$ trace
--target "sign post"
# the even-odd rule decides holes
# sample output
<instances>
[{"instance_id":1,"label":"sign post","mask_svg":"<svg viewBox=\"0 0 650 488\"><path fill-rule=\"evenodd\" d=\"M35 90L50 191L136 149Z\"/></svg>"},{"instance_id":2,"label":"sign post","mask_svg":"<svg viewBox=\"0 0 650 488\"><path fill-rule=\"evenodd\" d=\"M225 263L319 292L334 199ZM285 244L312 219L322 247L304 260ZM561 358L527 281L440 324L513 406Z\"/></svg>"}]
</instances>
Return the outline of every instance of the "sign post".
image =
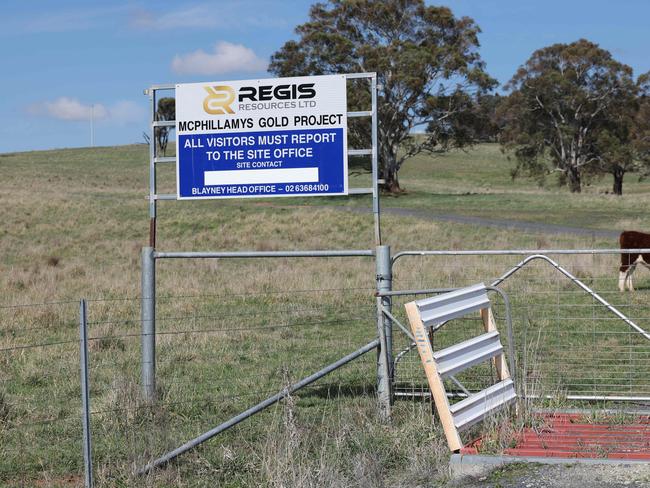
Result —
<instances>
[{"instance_id":1,"label":"sign post","mask_svg":"<svg viewBox=\"0 0 650 488\"><path fill-rule=\"evenodd\" d=\"M181 84L176 85L177 189L177 199L199 199L333 195L348 195L347 146L347 108L345 75L323 76Z\"/></svg>"},{"instance_id":2,"label":"sign post","mask_svg":"<svg viewBox=\"0 0 650 488\"><path fill-rule=\"evenodd\" d=\"M167 200L178 200L291 196L372 195L375 244L381 246L379 198L377 80L376 73L351 73L338 75L181 84L155 84L144 91L149 97L152 137L149 146L149 200L150 236L149 247L143 249L142 290L142 381L144 398L153 400L155 396L155 304L156 290L155 269L157 259L173 257L193 258L212 257L297 257L374 255L374 251L333 250L202 253L168 253L156 251L157 202ZM348 155L371 157L372 183L370 188L348 188ZM371 145L365 148L347 148L347 118L369 118L371 125ZM365 80L369 82L371 105L369 110L348 111L346 92L348 80ZM156 129L176 130L176 156L158 156L155 140ZM169 163L176 164L176 193L159 192L157 186L157 167ZM160 92L172 92L176 100L175 120L158 120L156 106Z\"/></svg>"}]
</instances>

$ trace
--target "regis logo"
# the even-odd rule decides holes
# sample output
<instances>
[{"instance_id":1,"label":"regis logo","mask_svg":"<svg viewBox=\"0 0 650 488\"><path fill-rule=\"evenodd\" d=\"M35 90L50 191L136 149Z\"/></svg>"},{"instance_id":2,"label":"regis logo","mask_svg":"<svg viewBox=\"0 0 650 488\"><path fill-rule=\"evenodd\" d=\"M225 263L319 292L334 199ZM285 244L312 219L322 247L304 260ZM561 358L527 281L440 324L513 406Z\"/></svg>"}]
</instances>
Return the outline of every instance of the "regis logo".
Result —
<instances>
[{"instance_id":1,"label":"regis logo","mask_svg":"<svg viewBox=\"0 0 650 488\"><path fill-rule=\"evenodd\" d=\"M241 87L239 91L238 101L241 102L245 100L256 101L282 100L305 99L310 99L316 97L316 92L314 88L315 83L305 83L301 84L284 84L275 86L271 85L257 86L259 87L249 86Z\"/></svg>"},{"instance_id":2,"label":"regis logo","mask_svg":"<svg viewBox=\"0 0 650 488\"><path fill-rule=\"evenodd\" d=\"M208 96L203 100L203 107L206 112L213 115L224 114L233 114L234 112L230 105L235 101L235 92L230 86L220 85L215 86L205 86L204 89L208 92Z\"/></svg>"}]
</instances>

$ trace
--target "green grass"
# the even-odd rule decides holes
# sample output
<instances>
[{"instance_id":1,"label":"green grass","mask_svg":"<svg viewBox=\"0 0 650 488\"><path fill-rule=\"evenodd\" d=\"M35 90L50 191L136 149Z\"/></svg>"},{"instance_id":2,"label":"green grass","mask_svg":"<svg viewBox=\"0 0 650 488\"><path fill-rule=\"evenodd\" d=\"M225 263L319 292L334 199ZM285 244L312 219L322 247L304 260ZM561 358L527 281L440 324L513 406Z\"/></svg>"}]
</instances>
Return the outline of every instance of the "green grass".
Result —
<instances>
[{"instance_id":1,"label":"green grass","mask_svg":"<svg viewBox=\"0 0 650 488\"><path fill-rule=\"evenodd\" d=\"M89 298L91 377L95 457L99 486L311 486L433 485L446 483L446 447L426 403L397 401L392 425L381 424L375 414L373 353L263 414L214 439L143 481L132 477L133 468L207 430L286 385L369 342L375 335L374 266L372 259L171 260L157 262L158 380L160 401L151 408L139 398L139 252L148 239L148 154L146 145L0 155L0 208L4 208L0 237L0 305L57 302L38 306L0 308L0 479L2 485L69 486L79 481L81 471L78 366L78 298ZM552 269L538 263L503 286L512 299L518 360L529 387L540 393L614 391L647 392L648 347ZM383 206L611 229L628 227L647 228L645 184L628 180L622 199L604 194L608 181L597 182L579 196L550 185L542 189L532 180L509 180L510 161L492 144L472 150L406 162L400 177L407 194L382 199ZM159 203L158 250L255 250L371 248L373 244L372 216L338 211L336 205L370 205L367 197ZM411 249L615 247L611 239L556 234L528 233L384 215L383 238L396 251ZM490 281L518 262L518 257L416 258L402 258L394 268L395 288L458 286ZM617 256L585 256L561 258L561 263L634 318L648 317L647 278L638 270L640 293L617 293ZM398 367L398 384L405 389L421 389L425 386L418 358L409 353ZM437 335L439 348L477 332L477 322L466 321ZM159 175L159 192L166 193L174 187L171 165ZM479 387L492 377L488 368L462 380ZM394 312L403 319L402 305L409 297L395 301ZM406 346L406 340L396 331L395 351ZM355 176L353 186L367 186L367 175ZM504 309L497 303L499 327L504 328ZM607 376L598 361L608 363Z\"/></svg>"},{"instance_id":2,"label":"green grass","mask_svg":"<svg viewBox=\"0 0 650 488\"><path fill-rule=\"evenodd\" d=\"M542 185L536 180L522 176L514 180L509 175L515 164L496 144L482 144L469 151L457 151L433 156L421 155L406 162L400 173L400 183L407 193L398 197L385 197L382 206L387 207L411 208L439 213L574 226L587 228L624 230L630 228L649 229L650 221L644 209L650 201L650 180L639 181L639 174L626 175L623 198L611 194L611 177L605 176L588 182L581 194L572 194L564 187L558 186L556 177L550 175ZM346 200L322 199L319 203L333 205L370 205L368 197L357 197ZM367 176L359 176L354 186L368 186Z\"/></svg>"}]
</instances>

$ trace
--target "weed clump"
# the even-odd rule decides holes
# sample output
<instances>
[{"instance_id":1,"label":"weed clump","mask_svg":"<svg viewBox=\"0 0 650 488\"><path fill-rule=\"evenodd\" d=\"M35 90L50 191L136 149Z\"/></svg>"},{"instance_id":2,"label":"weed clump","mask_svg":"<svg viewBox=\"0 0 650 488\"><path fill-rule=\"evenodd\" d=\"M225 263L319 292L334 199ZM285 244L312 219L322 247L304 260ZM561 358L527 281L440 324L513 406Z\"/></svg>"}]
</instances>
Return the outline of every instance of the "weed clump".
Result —
<instances>
[{"instance_id":1,"label":"weed clump","mask_svg":"<svg viewBox=\"0 0 650 488\"><path fill-rule=\"evenodd\" d=\"M11 410L10 406L7 400L4 392L0 391L0 424L4 424L8 422L10 416Z\"/></svg>"}]
</instances>

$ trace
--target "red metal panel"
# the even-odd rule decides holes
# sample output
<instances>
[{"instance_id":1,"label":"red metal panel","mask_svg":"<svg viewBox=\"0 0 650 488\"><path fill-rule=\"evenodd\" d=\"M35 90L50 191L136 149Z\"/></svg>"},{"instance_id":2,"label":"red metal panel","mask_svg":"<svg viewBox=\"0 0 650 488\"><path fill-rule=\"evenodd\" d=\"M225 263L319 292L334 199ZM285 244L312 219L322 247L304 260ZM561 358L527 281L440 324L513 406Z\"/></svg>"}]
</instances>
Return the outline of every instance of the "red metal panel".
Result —
<instances>
[{"instance_id":1,"label":"red metal panel","mask_svg":"<svg viewBox=\"0 0 650 488\"><path fill-rule=\"evenodd\" d=\"M642 460L650 460L650 416L637 417L633 422L624 424L606 423L584 423L584 416L577 414L540 415L543 424L535 428L527 428L516 436L514 448L505 449L502 454L514 456L581 458L600 458ZM478 454L481 450L481 439L477 439L461 449L461 454Z\"/></svg>"}]
</instances>

